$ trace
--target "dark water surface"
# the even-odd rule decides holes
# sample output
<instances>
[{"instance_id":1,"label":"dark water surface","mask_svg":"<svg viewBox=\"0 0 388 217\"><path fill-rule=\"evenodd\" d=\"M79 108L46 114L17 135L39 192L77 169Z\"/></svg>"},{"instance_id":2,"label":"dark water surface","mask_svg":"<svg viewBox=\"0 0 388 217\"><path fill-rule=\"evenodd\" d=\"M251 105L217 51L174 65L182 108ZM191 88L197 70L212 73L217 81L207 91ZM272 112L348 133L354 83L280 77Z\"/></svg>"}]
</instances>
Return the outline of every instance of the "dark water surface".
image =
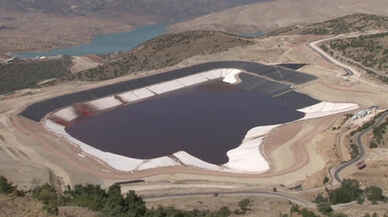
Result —
<instances>
[{"instance_id":1,"label":"dark water surface","mask_svg":"<svg viewBox=\"0 0 388 217\"><path fill-rule=\"evenodd\" d=\"M304 114L295 110L295 106L287 106L288 101L306 101L304 95L292 92L285 102L285 97L275 98L256 89L248 90L216 80L154 97L144 101L126 106L88 118L76 121L67 131L72 136L101 150L136 158L145 159L163 156L182 150L209 163L222 164L227 162L226 152L238 146L248 130L256 126L265 125L270 125L287 122L302 118Z\"/></svg>"},{"instance_id":2,"label":"dark water surface","mask_svg":"<svg viewBox=\"0 0 388 217\"><path fill-rule=\"evenodd\" d=\"M219 68L234 68L249 72L253 74L272 79L276 81L283 81L287 83L298 84L302 84L316 79L316 77L296 71L282 67L270 66L252 62L238 61L218 61L199 64L170 71L150 76L121 82L96 88L59 96L41 101L28 106L20 115L38 122L47 114L53 111L76 103L88 101L140 88L183 77ZM251 90L255 89L263 92L263 93L272 95L280 92L284 92L285 87L284 83L276 82L271 82L266 79L243 79L250 76L243 74L239 77L245 81L240 85L243 89L247 89ZM305 107L306 102L303 98L298 108ZM292 104L295 100L287 101ZM286 99L293 99L289 97L283 97Z\"/></svg>"}]
</instances>

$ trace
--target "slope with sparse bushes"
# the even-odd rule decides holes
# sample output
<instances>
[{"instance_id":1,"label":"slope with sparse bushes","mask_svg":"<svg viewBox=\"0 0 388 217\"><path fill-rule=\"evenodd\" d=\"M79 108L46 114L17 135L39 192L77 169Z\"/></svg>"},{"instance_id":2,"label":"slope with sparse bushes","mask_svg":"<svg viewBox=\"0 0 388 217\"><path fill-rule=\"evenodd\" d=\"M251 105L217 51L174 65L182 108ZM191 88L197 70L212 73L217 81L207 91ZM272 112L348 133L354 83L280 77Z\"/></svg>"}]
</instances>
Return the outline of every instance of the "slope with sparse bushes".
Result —
<instances>
[{"instance_id":1,"label":"slope with sparse bushes","mask_svg":"<svg viewBox=\"0 0 388 217\"><path fill-rule=\"evenodd\" d=\"M379 29L384 29L388 30L388 17L369 14L357 13L356 14L348 15L341 17L322 22L305 25L296 25L280 28L276 30L270 32L265 35L270 36L277 35L298 34L304 34L327 35L340 34L353 32L364 31Z\"/></svg>"},{"instance_id":2,"label":"slope with sparse bushes","mask_svg":"<svg viewBox=\"0 0 388 217\"><path fill-rule=\"evenodd\" d=\"M92 69L80 72L74 75L69 75L65 77L65 80L77 80L94 81L110 79L125 75L134 72L158 69L165 67L172 66L184 60L193 56L211 54L228 50L230 48L252 45L255 42L222 32L208 31L191 31L174 34L169 34L157 37L142 44L132 51L130 52L123 52L117 55L117 54L108 55L104 57L109 62L105 64Z\"/></svg>"},{"instance_id":3,"label":"slope with sparse bushes","mask_svg":"<svg viewBox=\"0 0 388 217\"><path fill-rule=\"evenodd\" d=\"M19 60L12 63L4 64L0 64L0 94L3 94L17 90L27 88L33 88L38 86L38 83L48 79L58 78L70 73L70 67L72 63L71 57L66 56L59 58L55 59L41 60Z\"/></svg>"}]
</instances>

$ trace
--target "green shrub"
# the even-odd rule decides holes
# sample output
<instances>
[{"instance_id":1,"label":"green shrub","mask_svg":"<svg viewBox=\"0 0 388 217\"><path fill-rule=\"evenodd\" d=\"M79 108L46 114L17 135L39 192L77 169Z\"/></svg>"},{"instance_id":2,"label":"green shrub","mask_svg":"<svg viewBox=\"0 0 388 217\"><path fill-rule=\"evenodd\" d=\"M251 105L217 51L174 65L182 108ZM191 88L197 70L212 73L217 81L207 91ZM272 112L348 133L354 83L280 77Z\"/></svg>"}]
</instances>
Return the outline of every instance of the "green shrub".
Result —
<instances>
[{"instance_id":1,"label":"green shrub","mask_svg":"<svg viewBox=\"0 0 388 217\"><path fill-rule=\"evenodd\" d=\"M240 209L243 212L241 213L245 213L250 210L251 202L251 200L247 198L245 199L244 199L240 201L239 201L238 205Z\"/></svg>"},{"instance_id":2,"label":"green shrub","mask_svg":"<svg viewBox=\"0 0 388 217\"><path fill-rule=\"evenodd\" d=\"M228 207L222 207L221 209L214 211L205 210L201 211L197 210L187 211L179 210L172 207L160 207L156 209L147 209L144 200L133 191L129 191L124 197L121 193L120 185L112 185L107 191L96 185L76 185L72 190L69 186L63 195L57 193L54 187L47 184L34 188L31 193L33 198L42 202L44 206L43 207L49 214L58 215L58 206L78 206L87 208L99 212L100 216L107 217L228 217L232 214ZM16 188L7 181L4 177L0 177L0 189L5 192L13 192ZM249 210L251 200L241 200L239 206L245 211Z\"/></svg>"},{"instance_id":3,"label":"green shrub","mask_svg":"<svg viewBox=\"0 0 388 217\"><path fill-rule=\"evenodd\" d=\"M323 182L323 184L327 184L329 182L329 178L326 176L325 175Z\"/></svg>"},{"instance_id":4,"label":"green shrub","mask_svg":"<svg viewBox=\"0 0 388 217\"><path fill-rule=\"evenodd\" d=\"M382 189L376 186L371 186L365 189L365 194L368 200L374 202L374 203L378 201L384 201L385 199Z\"/></svg>"},{"instance_id":5,"label":"green shrub","mask_svg":"<svg viewBox=\"0 0 388 217\"><path fill-rule=\"evenodd\" d=\"M302 209L300 213L302 216L303 217L320 217L313 212L305 208L303 209Z\"/></svg>"},{"instance_id":6,"label":"green shrub","mask_svg":"<svg viewBox=\"0 0 388 217\"><path fill-rule=\"evenodd\" d=\"M373 142L370 142L369 146L371 149L376 148L378 147L377 143L375 141L371 141Z\"/></svg>"},{"instance_id":7,"label":"green shrub","mask_svg":"<svg viewBox=\"0 0 388 217\"><path fill-rule=\"evenodd\" d=\"M16 188L12 183L8 182L8 181L5 177L1 176L0 177L0 194L9 194L15 191L16 189Z\"/></svg>"},{"instance_id":8,"label":"green shrub","mask_svg":"<svg viewBox=\"0 0 388 217\"><path fill-rule=\"evenodd\" d=\"M319 212L320 212L325 215L328 215L333 212L333 210L330 204L331 203L325 202L320 203L318 204L318 208Z\"/></svg>"},{"instance_id":9,"label":"green shrub","mask_svg":"<svg viewBox=\"0 0 388 217\"><path fill-rule=\"evenodd\" d=\"M330 192L329 195L330 202L333 204L346 203L351 202L356 200L362 196L363 192L360 188L358 180L346 179L341 183L341 187L338 188Z\"/></svg>"},{"instance_id":10,"label":"green shrub","mask_svg":"<svg viewBox=\"0 0 388 217\"><path fill-rule=\"evenodd\" d=\"M33 198L38 199L36 200L42 201L44 205L43 209L47 211L48 213L56 215L58 214L58 196L56 191L53 187L48 184L46 184L42 186L39 186L33 189L32 194Z\"/></svg>"},{"instance_id":11,"label":"green shrub","mask_svg":"<svg viewBox=\"0 0 388 217\"><path fill-rule=\"evenodd\" d=\"M49 79L62 77L67 74L71 74L69 70L72 62L70 56L65 56L58 59L47 60L41 61L33 61L29 60L23 61L16 61L18 62L2 65L0 65L0 94L5 94L17 90L27 88L33 88L37 87L39 82Z\"/></svg>"}]
</instances>

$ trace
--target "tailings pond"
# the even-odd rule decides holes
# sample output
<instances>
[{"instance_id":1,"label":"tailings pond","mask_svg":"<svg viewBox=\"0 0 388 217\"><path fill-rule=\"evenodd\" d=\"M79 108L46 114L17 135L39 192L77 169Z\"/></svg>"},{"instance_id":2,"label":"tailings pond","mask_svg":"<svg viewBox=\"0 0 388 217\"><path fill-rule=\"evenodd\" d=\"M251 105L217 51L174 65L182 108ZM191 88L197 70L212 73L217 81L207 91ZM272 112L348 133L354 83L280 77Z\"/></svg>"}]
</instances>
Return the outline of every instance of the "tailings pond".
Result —
<instances>
[{"instance_id":1,"label":"tailings pond","mask_svg":"<svg viewBox=\"0 0 388 217\"><path fill-rule=\"evenodd\" d=\"M113 110L101 113L95 116L77 120L66 131L74 137L101 150L139 159L146 159L164 156L182 150L196 157L213 164L222 164L228 161L226 152L239 146L248 130L256 126L271 125L297 120L303 117L305 114L296 110L319 102L308 96L284 89L285 93L277 97L268 93L268 85L265 92L263 88L253 88L252 83L263 82L268 80L253 76L242 76L242 82L238 85L231 85L218 80L211 81L172 92L152 97L144 101L119 107Z\"/></svg>"}]
</instances>

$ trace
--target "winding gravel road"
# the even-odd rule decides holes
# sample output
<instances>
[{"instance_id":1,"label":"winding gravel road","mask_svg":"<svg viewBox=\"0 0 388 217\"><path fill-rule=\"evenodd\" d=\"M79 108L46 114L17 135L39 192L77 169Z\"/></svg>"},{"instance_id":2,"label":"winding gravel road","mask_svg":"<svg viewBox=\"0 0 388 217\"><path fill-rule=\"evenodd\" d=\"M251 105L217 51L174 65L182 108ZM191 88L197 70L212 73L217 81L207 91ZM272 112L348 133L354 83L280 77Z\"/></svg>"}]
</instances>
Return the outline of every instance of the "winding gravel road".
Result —
<instances>
[{"instance_id":1,"label":"winding gravel road","mask_svg":"<svg viewBox=\"0 0 388 217\"><path fill-rule=\"evenodd\" d=\"M353 159L350 160L341 164L335 169L333 170L334 172L333 176L336 180L338 183L342 182L342 178L340 176L340 172L346 168L352 165L356 164L361 161L364 160L365 156L365 150L366 144L362 144L362 137L368 132L381 123L388 115L388 110L384 112L376 119L374 124L366 129L362 130L362 131L357 133L356 136L356 144L359 148L359 155Z\"/></svg>"},{"instance_id":2,"label":"winding gravel road","mask_svg":"<svg viewBox=\"0 0 388 217\"><path fill-rule=\"evenodd\" d=\"M334 37L323 39L316 41L310 43L309 45L312 50L316 52L325 59L330 62L342 68L350 75L356 75L357 79L361 79L360 73L355 70L351 67L337 60L322 50L318 45L320 43L331 40L341 38L346 38L357 37L363 35L371 35L376 34L381 32L378 31L370 31L372 32L360 33L354 33L338 35ZM356 164L364 159L365 155L365 145L362 144L361 139L365 133L372 129L377 123L377 125L388 115L388 111L385 111L380 117L376 119L374 125L362 131L357 133L356 138L356 144L359 148L359 155L355 158L341 164L335 168L330 171L331 175L335 180L337 182L341 184L342 180L340 176L340 172L344 170L345 168ZM337 184L336 182L332 184Z\"/></svg>"}]
</instances>

